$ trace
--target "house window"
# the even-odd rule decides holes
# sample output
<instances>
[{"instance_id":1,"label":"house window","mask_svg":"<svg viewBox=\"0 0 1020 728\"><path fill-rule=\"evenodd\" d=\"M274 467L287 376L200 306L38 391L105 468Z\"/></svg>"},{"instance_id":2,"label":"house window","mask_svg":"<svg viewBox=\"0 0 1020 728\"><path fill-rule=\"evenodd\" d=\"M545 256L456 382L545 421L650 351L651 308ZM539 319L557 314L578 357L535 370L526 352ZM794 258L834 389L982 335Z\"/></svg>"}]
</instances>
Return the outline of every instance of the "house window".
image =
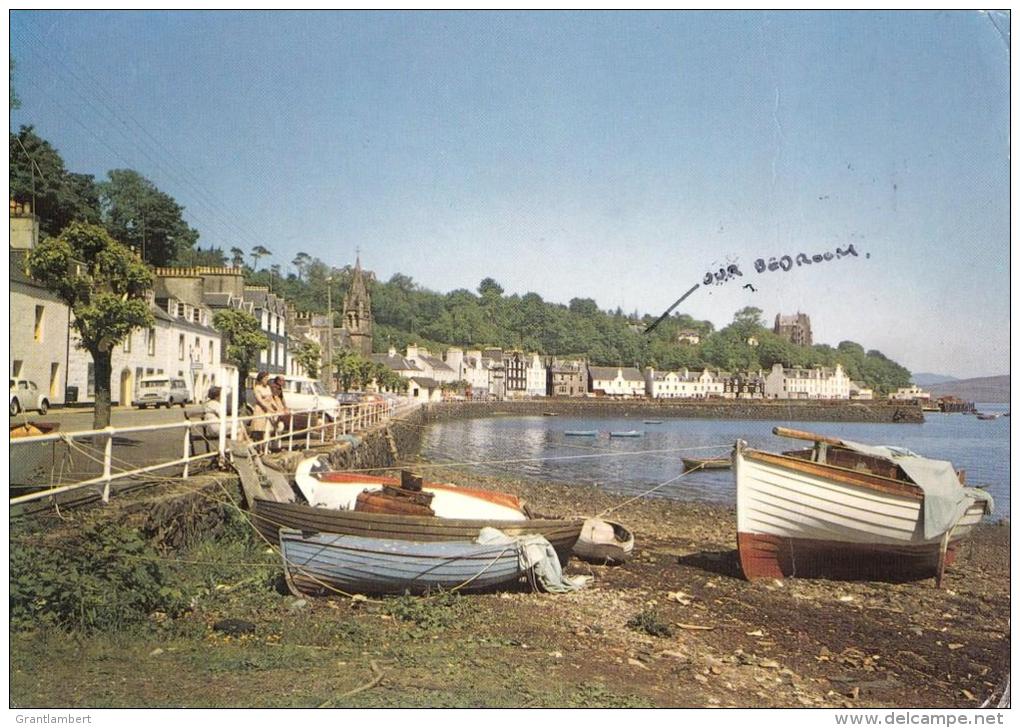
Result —
<instances>
[{"instance_id":1,"label":"house window","mask_svg":"<svg viewBox=\"0 0 1020 728\"><path fill-rule=\"evenodd\" d=\"M183 317L185 314L185 305L183 302L179 302L176 309L178 317Z\"/></svg>"},{"instance_id":2,"label":"house window","mask_svg":"<svg viewBox=\"0 0 1020 728\"><path fill-rule=\"evenodd\" d=\"M208 363L212 364L214 361L214 343L212 339L208 343Z\"/></svg>"},{"instance_id":3,"label":"house window","mask_svg":"<svg viewBox=\"0 0 1020 728\"><path fill-rule=\"evenodd\" d=\"M123 350L126 354L131 352L131 344L132 334L128 333L124 340L123 346Z\"/></svg>"},{"instance_id":4,"label":"house window","mask_svg":"<svg viewBox=\"0 0 1020 728\"><path fill-rule=\"evenodd\" d=\"M51 398L56 398L59 394L59 371L60 367L59 363L51 363L50 380L49 393Z\"/></svg>"},{"instance_id":5,"label":"house window","mask_svg":"<svg viewBox=\"0 0 1020 728\"><path fill-rule=\"evenodd\" d=\"M156 332L155 328L149 328L147 332L147 347L149 356L155 356L156 340Z\"/></svg>"},{"instance_id":6,"label":"house window","mask_svg":"<svg viewBox=\"0 0 1020 728\"><path fill-rule=\"evenodd\" d=\"M12 364L12 377L19 378L21 374L23 364L23 360L14 360Z\"/></svg>"},{"instance_id":7,"label":"house window","mask_svg":"<svg viewBox=\"0 0 1020 728\"><path fill-rule=\"evenodd\" d=\"M89 362L87 369L87 396L91 397L95 397L95 366L93 362Z\"/></svg>"},{"instance_id":8,"label":"house window","mask_svg":"<svg viewBox=\"0 0 1020 728\"><path fill-rule=\"evenodd\" d=\"M43 326L44 306L40 305L35 305L34 332L34 340L41 342L43 337Z\"/></svg>"},{"instance_id":9,"label":"house window","mask_svg":"<svg viewBox=\"0 0 1020 728\"><path fill-rule=\"evenodd\" d=\"M185 337L182 333L179 337L179 350L178 352L179 356L179 360L184 360L185 356Z\"/></svg>"}]
</instances>

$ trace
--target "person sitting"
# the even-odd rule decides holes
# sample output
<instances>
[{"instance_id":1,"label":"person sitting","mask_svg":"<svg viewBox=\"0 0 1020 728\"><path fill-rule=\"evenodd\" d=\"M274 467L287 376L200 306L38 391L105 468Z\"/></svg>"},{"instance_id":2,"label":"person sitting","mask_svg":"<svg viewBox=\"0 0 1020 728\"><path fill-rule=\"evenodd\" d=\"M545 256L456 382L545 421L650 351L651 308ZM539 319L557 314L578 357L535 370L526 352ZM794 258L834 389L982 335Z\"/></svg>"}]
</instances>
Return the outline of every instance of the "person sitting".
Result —
<instances>
[{"instance_id":1,"label":"person sitting","mask_svg":"<svg viewBox=\"0 0 1020 728\"><path fill-rule=\"evenodd\" d=\"M222 395L222 391L221 387L213 385L209 390L207 396L208 397L204 404L201 419L208 424L205 425L208 435L215 438L219 438L220 410L220 399ZM237 438L239 442L250 442L244 423L238 422ZM227 437L231 436L228 428Z\"/></svg>"},{"instance_id":2,"label":"person sitting","mask_svg":"<svg viewBox=\"0 0 1020 728\"><path fill-rule=\"evenodd\" d=\"M270 381L270 386L273 396L273 400L277 415L276 420L277 424L276 429L277 433L281 435L287 432L290 426L292 417L292 413L286 405L284 395L284 387L285 381L283 376L277 376Z\"/></svg>"}]
</instances>

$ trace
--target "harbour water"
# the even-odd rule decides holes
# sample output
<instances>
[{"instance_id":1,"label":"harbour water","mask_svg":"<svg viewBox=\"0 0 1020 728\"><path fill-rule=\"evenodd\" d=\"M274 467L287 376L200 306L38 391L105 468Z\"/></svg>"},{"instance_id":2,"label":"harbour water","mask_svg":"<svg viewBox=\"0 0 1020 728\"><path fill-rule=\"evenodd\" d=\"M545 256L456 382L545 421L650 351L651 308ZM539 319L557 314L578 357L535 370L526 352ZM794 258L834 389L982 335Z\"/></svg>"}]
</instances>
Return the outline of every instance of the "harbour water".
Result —
<instances>
[{"instance_id":1,"label":"harbour water","mask_svg":"<svg viewBox=\"0 0 1020 728\"><path fill-rule=\"evenodd\" d=\"M661 424L646 424L641 417L600 418L590 417L529 417L505 416L445 421L430 426L423 444L423 455L434 463L457 463L487 475L565 483L595 484L615 493L638 494L674 478L682 472L682 457L702 458L728 455L735 440L744 439L750 446L775 451L803 448L807 443L777 437L770 431L779 425L866 443L902 446L924 456L951 461L957 469L965 469L968 484L985 486L995 499L995 519L1010 517L1009 447L1010 417L982 421L971 415L927 413L923 424L894 424L676 419L662 418ZM698 471L661 487L655 494L667 498L733 503L734 487L731 471ZM611 438L608 433L635 430L644 433L640 438ZM981 412L1005 413L1009 405L977 405ZM598 431L596 437L571 437L565 431Z\"/></svg>"}]
</instances>

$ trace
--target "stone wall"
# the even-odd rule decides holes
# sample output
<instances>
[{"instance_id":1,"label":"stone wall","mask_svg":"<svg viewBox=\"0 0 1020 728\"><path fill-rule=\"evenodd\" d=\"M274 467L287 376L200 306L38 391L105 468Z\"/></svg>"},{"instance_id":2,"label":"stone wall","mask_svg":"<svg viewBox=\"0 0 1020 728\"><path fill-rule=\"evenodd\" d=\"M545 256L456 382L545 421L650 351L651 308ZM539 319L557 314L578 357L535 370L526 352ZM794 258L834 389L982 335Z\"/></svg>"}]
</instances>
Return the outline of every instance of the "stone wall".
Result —
<instances>
[{"instance_id":1,"label":"stone wall","mask_svg":"<svg viewBox=\"0 0 1020 728\"><path fill-rule=\"evenodd\" d=\"M490 402L446 402L427 406L426 421L472 417L507 415L530 416L553 412L565 416L599 416L612 417L642 415L646 417L796 421L894 423L923 423L923 412L919 406L881 402L853 401L837 402L737 400L715 401L673 401L546 398L542 400Z\"/></svg>"}]
</instances>

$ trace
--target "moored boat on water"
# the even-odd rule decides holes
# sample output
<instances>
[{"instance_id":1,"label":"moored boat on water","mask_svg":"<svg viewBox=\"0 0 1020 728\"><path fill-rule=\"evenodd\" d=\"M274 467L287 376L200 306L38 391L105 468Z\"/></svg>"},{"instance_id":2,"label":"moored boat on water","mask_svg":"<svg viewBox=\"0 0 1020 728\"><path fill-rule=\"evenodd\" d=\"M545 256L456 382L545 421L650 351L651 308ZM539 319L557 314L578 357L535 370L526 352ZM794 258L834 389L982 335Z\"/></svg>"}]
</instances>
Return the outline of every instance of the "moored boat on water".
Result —
<instances>
[{"instance_id":1,"label":"moored boat on water","mask_svg":"<svg viewBox=\"0 0 1020 728\"><path fill-rule=\"evenodd\" d=\"M685 472L697 469L730 469L732 466L732 460L728 457L723 458L682 458Z\"/></svg>"},{"instance_id":2,"label":"moored boat on water","mask_svg":"<svg viewBox=\"0 0 1020 728\"><path fill-rule=\"evenodd\" d=\"M298 489L310 505L333 509L355 510L358 498L364 491L381 492L385 486L398 487L401 479L395 477L377 476L341 471L329 471L325 463L316 458L309 458L298 464L294 478ZM522 521L527 519L523 504L517 497L509 494L470 488L464 488L448 484L425 482L422 489L433 496L430 505L434 515L443 518L458 518L511 521Z\"/></svg>"},{"instance_id":3,"label":"moored boat on water","mask_svg":"<svg viewBox=\"0 0 1020 728\"><path fill-rule=\"evenodd\" d=\"M597 430L568 430L563 433L566 436L571 436L592 437L597 436L598 432Z\"/></svg>"},{"instance_id":4,"label":"moored boat on water","mask_svg":"<svg viewBox=\"0 0 1020 728\"><path fill-rule=\"evenodd\" d=\"M293 503L283 503L257 498L253 502L251 517L253 524L266 539L275 545L278 541L278 535L281 528L332 533L372 538L419 541L472 541L485 526L495 528L510 536L541 535L551 543L556 552L561 564L565 565L580 534L583 523L580 519L534 518L513 521L446 518L332 509Z\"/></svg>"},{"instance_id":5,"label":"moored boat on water","mask_svg":"<svg viewBox=\"0 0 1020 728\"><path fill-rule=\"evenodd\" d=\"M775 427L774 434L815 441L814 449L781 455L748 448L741 440L736 443L733 459L736 484L738 545L742 570L748 579L824 574L934 575L940 584L945 566L953 562L958 544L992 509L991 497L979 490L962 486L962 478L948 462L928 459L898 448L868 446L819 435Z\"/></svg>"},{"instance_id":6,"label":"moored boat on water","mask_svg":"<svg viewBox=\"0 0 1020 728\"><path fill-rule=\"evenodd\" d=\"M978 413L975 417L979 420L993 420L998 419L1001 415L998 413Z\"/></svg>"},{"instance_id":7,"label":"moored boat on water","mask_svg":"<svg viewBox=\"0 0 1020 728\"><path fill-rule=\"evenodd\" d=\"M626 438L642 437L644 433L640 431L633 430L629 431L617 431L609 433L611 438Z\"/></svg>"}]
</instances>

